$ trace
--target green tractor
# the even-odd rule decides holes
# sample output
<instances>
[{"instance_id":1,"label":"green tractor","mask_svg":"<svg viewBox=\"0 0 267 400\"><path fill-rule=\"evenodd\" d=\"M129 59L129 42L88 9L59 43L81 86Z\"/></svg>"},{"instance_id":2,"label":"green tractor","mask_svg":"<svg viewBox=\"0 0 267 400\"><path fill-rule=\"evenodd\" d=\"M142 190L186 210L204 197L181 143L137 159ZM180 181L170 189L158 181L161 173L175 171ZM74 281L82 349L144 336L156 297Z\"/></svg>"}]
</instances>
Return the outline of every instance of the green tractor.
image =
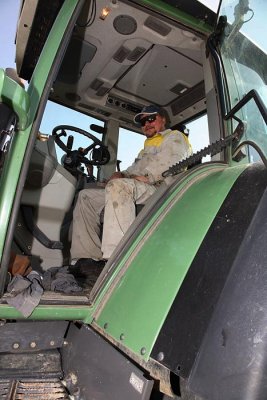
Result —
<instances>
[{"instance_id":1,"label":"green tractor","mask_svg":"<svg viewBox=\"0 0 267 400\"><path fill-rule=\"evenodd\" d=\"M21 4L16 36L16 72L0 69L0 394L3 399L148 400L175 398L185 400L265 400L267 391L267 168L267 42L264 34L267 5L261 0L222 0L217 14L196 0L35 0L23 0ZM78 278L82 291L52 290L45 280L70 264L72 213L79 190L100 187L121 164L130 165L144 140L141 130L132 119L149 103L161 107L168 113L170 128L188 128L194 154L163 171L165 182L143 206L103 269L93 269ZM30 262L15 273L10 266L13 257Z\"/></svg>"}]
</instances>

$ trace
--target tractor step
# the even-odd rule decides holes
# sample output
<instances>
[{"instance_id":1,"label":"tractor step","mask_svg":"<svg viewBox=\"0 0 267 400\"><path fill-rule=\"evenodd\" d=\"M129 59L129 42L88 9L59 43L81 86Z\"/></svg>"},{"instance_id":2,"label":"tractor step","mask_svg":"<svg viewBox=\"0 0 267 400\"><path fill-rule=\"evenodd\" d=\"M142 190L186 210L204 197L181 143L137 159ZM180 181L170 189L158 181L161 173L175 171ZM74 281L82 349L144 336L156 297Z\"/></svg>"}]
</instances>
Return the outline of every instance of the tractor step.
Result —
<instances>
[{"instance_id":1,"label":"tractor step","mask_svg":"<svg viewBox=\"0 0 267 400\"><path fill-rule=\"evenodd\" d=\"M0 400L65 400L69 400L70 398L65 387L59 379L30 379L32 380L24 379L0 379Z\"/></svg>"}]
</instances>

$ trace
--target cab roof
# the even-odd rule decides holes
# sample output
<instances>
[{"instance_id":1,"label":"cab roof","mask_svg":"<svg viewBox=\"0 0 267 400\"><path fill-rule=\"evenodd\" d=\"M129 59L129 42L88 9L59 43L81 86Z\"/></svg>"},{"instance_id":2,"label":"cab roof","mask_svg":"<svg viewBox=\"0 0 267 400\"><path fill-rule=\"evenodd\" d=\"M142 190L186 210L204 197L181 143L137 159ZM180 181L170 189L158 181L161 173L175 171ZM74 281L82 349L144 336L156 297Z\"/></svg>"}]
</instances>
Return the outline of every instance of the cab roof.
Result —
<instances>
[{"instance_id":1,"label":"cab roof","mask_svg":"<svg viewBox=\"0 0 267 400\"><path fill-rule=\"evenodd\" d=\"M153 103L165 108L173 124L181 122L186 117L183 113L193 105L197 105L199 113L205 110L205 96L202 59L205 49L205 42L216 20L216 14L196 0L176 0L158 1L144 0L126 1L112 0L108 3L104 0L93 0L85 3L78 19L51 94L50 100L105 120L111 118L119 120L122 126L130 129L133 125L133 115L141 110L144 105ZM46 39L64 0L52 0L40 1L24 0L22 5L16 40L16 62L19 75L26 80L30 79ZM104 9L109 9L106 17L100 16Z\"/></svg>"}]
</instances>

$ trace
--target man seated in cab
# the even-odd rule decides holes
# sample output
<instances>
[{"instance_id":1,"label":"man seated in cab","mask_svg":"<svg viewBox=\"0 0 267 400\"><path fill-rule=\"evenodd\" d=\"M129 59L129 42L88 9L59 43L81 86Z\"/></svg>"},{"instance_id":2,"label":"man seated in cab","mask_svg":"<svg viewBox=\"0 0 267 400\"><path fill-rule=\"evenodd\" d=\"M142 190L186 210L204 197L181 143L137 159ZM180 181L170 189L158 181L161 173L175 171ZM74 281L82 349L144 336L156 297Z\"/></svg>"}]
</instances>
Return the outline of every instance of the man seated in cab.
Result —
<instances>
[{"instance_id":1,"label":"man seated in cab","mask_svg":"<svg viewBox=\"0 0 267 400\"><path fill-rule=\"evenodd\" d=\"M146 138L143 149L138 155L133 164L124 171L113 173L104 189L84 189L79 194L73 215L73 226L71 251L72 265L86 267L92 265L104 266L105 261L109 259L117 245L133 222L136 216L135 204L143 204L157 189L164 180L161 174L171 166L190 156L192 152L190 143L184 134L176 130L166 129L167 117L165 110L152 104L143 108L141 112L134 117L134 122L140 126ZM102 243L100 237L100 214L105 206Z\"/></svg>"}]
</instances>

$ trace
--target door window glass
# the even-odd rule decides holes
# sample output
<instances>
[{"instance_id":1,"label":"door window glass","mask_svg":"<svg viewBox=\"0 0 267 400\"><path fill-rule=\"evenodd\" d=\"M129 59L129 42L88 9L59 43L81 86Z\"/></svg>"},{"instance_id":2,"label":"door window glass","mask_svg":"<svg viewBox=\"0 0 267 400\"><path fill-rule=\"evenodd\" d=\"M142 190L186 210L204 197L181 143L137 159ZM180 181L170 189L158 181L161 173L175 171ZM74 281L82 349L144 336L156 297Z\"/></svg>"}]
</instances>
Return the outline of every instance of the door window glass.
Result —
<instances>
[{"instance_id":1,"label":"door window glass","mask_svg":"<svg viewBox=\"0 0 267 400\"><path fill-rule=\"evenodd\" d=\"M252 90L255 90L266 108L267 100L267 38L264 33L266 29L266 1L262 0L254 1L250 3L230 0L223 0L219 15L227 19L227 22L221 44L221 54L227 81L230 105L228 111L236 105L248 93ZM267 158L267 128L261 113L254 100L250 99L236 114L244 123L245 128L245 132L241 138L240 144L246 140L252 142L262 150ZM232 128L236 127L235 121Z\"/></svg>"},{"instance_id":2,"label":"door window glass","mask_svg":"<svg viewBox=\"0 0 267 400\"><path fill-rule=\"evenodd\" d=\"M100 140L102 140L102 134L97 133L91 130L90 127L91 124L96 124L103 127L104 126L104 122L68 108L55 103L50 101L48 101L41 125L40 130L41 133L51 135L54 128L59 125L70 125L84 130L90 133L95 136ZM86 147L90 144L90 140L84 136L76 132L70 133L74 136L73 149L76 150L80 147ZM56 145L56 149L57 157L60 164L60 162L62 157L65 153ZM66 140L63 136L62 140L66 145Z\"/></svg>"},{"instance_id":3,"label":"door window glass","mask_svg":"<svg viewBox=\"0 0 267 400\"><path fill-rule=\"evenodd\" d=\"M120 128L119 133L119 141L118 148L117 159L121 161L120 166L120 170L123 171L133 163L139 152L143 149L145 139L145 136L136 132L122 128Z\"/></svg>"}]
</instances>

